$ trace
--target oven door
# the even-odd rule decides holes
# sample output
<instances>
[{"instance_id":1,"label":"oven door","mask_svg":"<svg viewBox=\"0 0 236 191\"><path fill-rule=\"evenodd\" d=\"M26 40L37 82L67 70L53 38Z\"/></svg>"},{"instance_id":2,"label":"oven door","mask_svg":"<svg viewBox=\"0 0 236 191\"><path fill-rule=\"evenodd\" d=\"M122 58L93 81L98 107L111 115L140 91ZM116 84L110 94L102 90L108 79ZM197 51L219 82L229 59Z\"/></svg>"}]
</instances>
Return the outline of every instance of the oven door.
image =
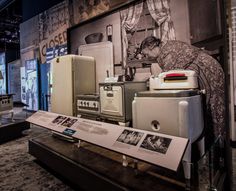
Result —
<instances>
[{"instance_id":1,"label":"oven door","mask_svg":"<svg viewBox=\"0 0 236 191\"><path fill-rule=\"evenodd\" d=\"M123 116L123 95L123 90L122 86L117 86L107 85L103 85L105 86L100 86L100 96L101 114L104 114L114 116Z\"/></svg>"}]
</instances>

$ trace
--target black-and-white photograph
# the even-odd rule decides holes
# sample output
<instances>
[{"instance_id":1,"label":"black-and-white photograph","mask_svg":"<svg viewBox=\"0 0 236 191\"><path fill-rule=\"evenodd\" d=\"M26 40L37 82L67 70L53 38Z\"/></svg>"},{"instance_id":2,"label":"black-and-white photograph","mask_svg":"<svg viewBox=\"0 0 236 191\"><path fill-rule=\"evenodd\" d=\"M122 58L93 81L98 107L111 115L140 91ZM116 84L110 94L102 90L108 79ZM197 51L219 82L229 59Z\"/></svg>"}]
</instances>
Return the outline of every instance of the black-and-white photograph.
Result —
<instances>
[{"instance_id":1,"label":"black-and-white photograph","mask_svg":"<svg viewBox=\"0 0 236 191\"><path fill-rule=\"evenodd\" d=\"M70 127L75 123L76 123L78 119L67 118L62 124L63 126Z\"/></svg>"},{"instance_id":2,"label":"black-and-white photograph","mask_svg":"<svg viewBox=\"0 0 236 191\"><path fill-rule=\"evenodd\" d=\"M55 118L52 122L54 124L60 124L68 117L63 116L59 116Z\"/></svg>"},{"instance_id":3,"label":"black-and-white photograph","mask_svg":"<svg viewBox=\"0 0 236 191\"><path fill-rule=\"evenodd\" d=\"M168 149L172 139L158 136L153 135L149 135L149 133L145 138L140 147L148 150L154 151L159 153L166 154L166 153Z\"/></svg>"},{"instance_id":4,"label":"black-and-white photograph","mask_svg":"<svg viewBox=\"0 0 236 191\"><path fill-rule=\"evenodd\" d=\"M132 145L136 146L141 139L143 137L144 133L133 131L128 130L124 130L121 134L116 141Z\"/></svg>"}]
</instances>

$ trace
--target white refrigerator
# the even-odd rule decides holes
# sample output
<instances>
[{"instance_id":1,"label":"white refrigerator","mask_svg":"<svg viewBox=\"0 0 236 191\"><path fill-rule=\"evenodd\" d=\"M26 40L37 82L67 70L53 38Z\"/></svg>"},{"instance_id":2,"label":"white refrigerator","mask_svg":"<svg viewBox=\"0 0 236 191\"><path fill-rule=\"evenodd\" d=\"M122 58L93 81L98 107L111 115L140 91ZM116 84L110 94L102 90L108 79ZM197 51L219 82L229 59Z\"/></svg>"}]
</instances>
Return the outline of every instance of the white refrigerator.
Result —
<instances>
[{"instance_id":1,"label":"white refrigerator","mask_svg":"<svg viewBox=\"0 0 236 191\"><path fill-rule=\"evenodd\" d=\"M105 42L93 43L90 44L80 45L78 50L79 54L80 55L87 56L91 56L95 58L96 64L96 92L99 93L99 83L100 83L104 82L106 77L107 77L107 70L108 72L110 77L112 77L114 76L113 53L113 46L112 42L108 41Z\"/></svg>"},{"instance_id":2,"label":"white refrigerator","mask_svg":"<svg viewBox=\"0 0 236 191\"><path fill-rule=\"evenodd\" d=\"M96 86L95 69L95 60L93 57L73 55L64 55L66 56L61 56L53 59L51 63L52 78L51 107L51 111L57 113L72 116L76 116L76 95L81 94L94 94Z\"/></svg>"}]
</instances>

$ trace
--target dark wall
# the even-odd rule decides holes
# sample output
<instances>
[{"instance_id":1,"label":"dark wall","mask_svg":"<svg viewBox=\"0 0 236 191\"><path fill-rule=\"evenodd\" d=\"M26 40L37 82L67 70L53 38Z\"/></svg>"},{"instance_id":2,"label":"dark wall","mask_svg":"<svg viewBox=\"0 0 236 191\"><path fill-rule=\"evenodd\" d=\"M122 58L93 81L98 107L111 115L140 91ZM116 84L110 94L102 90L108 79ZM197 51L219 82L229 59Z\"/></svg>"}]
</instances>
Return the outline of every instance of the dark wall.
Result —
<instances>
[{"instance_id":1,"label":"dark wall","mask_svg":"<svg viewBox=\"0 0 236 191\"><path fill-rule=\"evenodd\" d=\"M20 58L20 54L19 50L9 49L8 48L5 52L6 62L7 63L11 62Z\"/></svg>"},{"instance_id":2,"label":"dark wall","mask_svg":"<svg viewBox=\"0 0 236 191\"><path fill-rule=\"evenodd\" d=\"M63 1L63 0L31 0L22 0L22 8L23 18L23 22L29 19L46 10L59 3Z\"/></svg>"},{"instance_id":3,"label":"dark wall","mask_svg":"<svg viewBox=\"0 0 236 191\"><path fill-rule=\"evenodd\" d=\"M16 50L8 49L5 51L6 67L6 75L7 73L6 78L6 92L9 93L8 86L8 82L9 84L8 80L9 76L8 78L8 63L16 60L20 58L20 54L19 50Z\"/></svg>"}]
</instances>

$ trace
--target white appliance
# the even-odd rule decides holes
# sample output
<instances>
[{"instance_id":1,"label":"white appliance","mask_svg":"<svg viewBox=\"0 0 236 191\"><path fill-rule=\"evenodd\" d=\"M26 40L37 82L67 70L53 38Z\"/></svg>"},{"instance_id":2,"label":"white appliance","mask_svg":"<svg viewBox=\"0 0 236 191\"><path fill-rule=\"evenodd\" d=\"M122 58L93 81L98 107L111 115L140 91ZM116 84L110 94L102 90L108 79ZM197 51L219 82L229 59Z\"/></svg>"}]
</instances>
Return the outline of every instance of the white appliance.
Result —
<instances>
[{"instance_id":1,"label":"white appliance","mask_svg":"<svg viewBox=\"0 0 236 191\"><path fill-rule=\"evenodd\" d=\"M108 41L105 42L93 43L79 46L78 53L79 51L79 55L82 55L94 57L96 62L96 91L98 94L99 90L99 83L100 83L104 82L106 77L107 77L107 71L109 74L109 76L113 76L114 74L113 55L113 46L112 42Z\"/></svg>"},{"instance_id":2,"label":"white appliance","mask_svg":"<svg viewBox=\"0 0 236 191\"><path fill-rule=\"evenodd\" d=\"M51 111L57 113L66 115L75 116L76 114L76 95L81 94L91 94L95 93L95 60L93 57L73 55L67 55L55 58L51 61L52 76L52 83L51 106Z\"/></svg>"},{"instance_id":3,"label":"white appliance","mask_svg":"<svg viewBox=\"0 0 236 191\"><path fill-rule=\"evenodd\" d=\"M132 119L132 102L136 93L140 91L145 91L146 89L146 82L140 81L141 82L136 81L138 82L122 82L104 83L100 83L100 107L101 117L105 117L104 118L122 123L126 123L131 121Z\"/></svg>"},{"instance_id":4,"label":"white appliance","mask_svg":"<svg viewBox=\"0 0 236 191\"><path fill-rule=\"evenodd\" d=\"M150 91L140 92L137 93L132 104L133 128L142 129L179 137L188 138L190 143L185 152L183 159L183 163L185 178L190 180L191 174L191 158L192 156L191 151L193 142L198 141L199 145L204 142L203 138L199 141L197 140L203 132L204 126L201 92L197 89L198 85L197 75L194 71L177 70L173 71L165 72L159 74L153 81L150 81ZM200 150L200 155L204 153L204 145Z\"/></svg>"},{"instance_id":5,"label":"white appliance","mask_svg":"<svg viewBox=\"0 0 236 191\"><path fill-rule=\"evenodd\" d=\"M192 143L201 135L204 126L203 121L203 116L201 95L199 95L199 91L195 90L156 90L152 91L141 92L137 93L132 104L133 110L133 127L138 129L142 129L170 135L189 138Z\"/></svg>"},{"instance_id":6,"label":"white appliance","mask_svg":"<svg viewBox=\"0 0 236 191\"><path fill-rule=\"evenodd\" d=\"M171 71L160 73L154 80L151 76L150 81L150 91L142 92L137 93L132 104L133 110L133 127L135 128L148 130L166 134L188 138L193 142L199 137L203 130L204 125L203 120L202 102L200 92L197 88L198 88L198 84L197 75L195 71L189 70L171 70Z\"/></svg>"},{"instance_id":7,"label":"white appliance","mask_svg":"<svg viewBox=\"0 0 236 191\"><path fill-rule=\"evenodd\" d=\"M195 71L189 70L170 70L172 71L164 72L161 73L157 76L151 76L150 79L150 90L159 89L194 89L198 88L198 84L197 75Z\"/></svg>"}]
</instances>

